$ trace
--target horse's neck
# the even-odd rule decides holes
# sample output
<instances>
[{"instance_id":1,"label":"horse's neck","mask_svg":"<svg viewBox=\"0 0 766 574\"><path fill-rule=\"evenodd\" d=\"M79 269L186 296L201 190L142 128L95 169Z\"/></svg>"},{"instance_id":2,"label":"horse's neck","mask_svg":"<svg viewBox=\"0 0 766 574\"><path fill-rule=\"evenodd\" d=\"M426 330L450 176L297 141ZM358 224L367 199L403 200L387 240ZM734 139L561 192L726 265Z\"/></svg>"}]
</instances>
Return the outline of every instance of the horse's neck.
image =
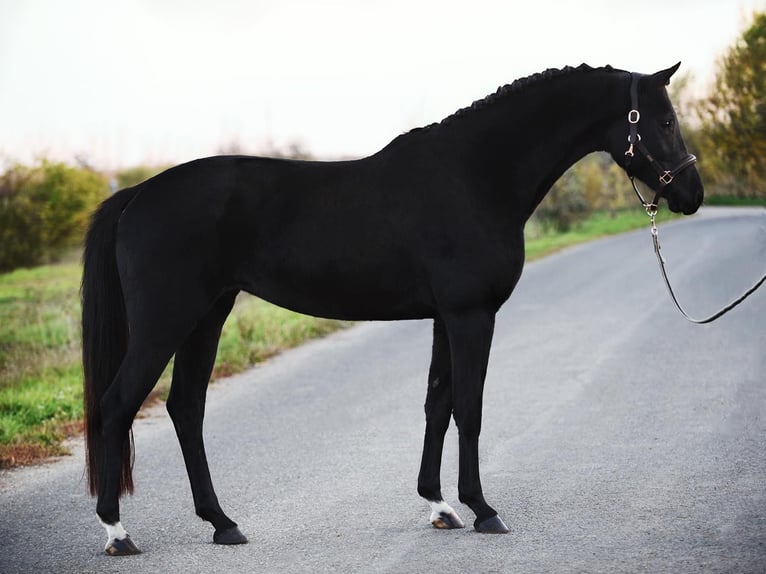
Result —
<instances>
[{"instance_id":1,"label":"horse's neck","mask_svg":"<svg viewBox=\"0 0 766 574\"><path fill-rule=\"evenodd\" d=\"M617 72L592 72L551 79L532 86L472 114L476 117L455 121L453 144L468 172L479 181L484 190L525 220L529 217L555 181L572 165L587 154L605 148L606 127L626 111L627 79Z\"/></svg>"}]
</instances>

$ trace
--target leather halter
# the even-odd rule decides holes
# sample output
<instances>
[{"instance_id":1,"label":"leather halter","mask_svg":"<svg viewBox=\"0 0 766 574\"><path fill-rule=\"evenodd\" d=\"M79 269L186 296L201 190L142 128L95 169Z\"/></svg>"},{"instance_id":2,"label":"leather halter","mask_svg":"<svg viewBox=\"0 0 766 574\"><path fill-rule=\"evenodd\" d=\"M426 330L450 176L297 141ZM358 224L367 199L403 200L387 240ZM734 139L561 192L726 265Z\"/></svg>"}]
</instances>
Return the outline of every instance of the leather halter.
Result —
<instances>
[{"instance_id":1,"label":"leather halter","mask_svg":"<svg viewBox=\"0 0 766 574\"><path fill-rule=\"evenodd\" d=\"M688 154L675 166L671 169L665 169L663 165L653 157L641 140L641 136L638 132L638 125L640 118L640 113L638 107L638 87L639 75L631 73L631 85L630 90L631 108L627 116L629 127L628 143L629 147L625 153L625 169L629 177L635 193L648 213L653 213L657 211L659 200L663 191L681 171L695 164L697 160L694 155ZM634 180L635 176L631 173L632 161L636 150L647 160L658 176L659 185L651 202L647 202L641 194Z\"/></svg>"},{"instance_id":2,"label":"leather halter","mask_svg":"<svg viewBox=\"0 0 766 574\"><path fill-rule=\"evenodd\" d=\"M663 191L680 172L696 163L696 157L688 153L673 169L667 170L652 156L642 142L638 129L639 118L637 89L639 76L631 73L631 109L628 113L628 119L630 130L628 137L629 147L625 153L625 169L629 177L634 190L650 218L651 222L651 233L655 253L663 279L673 302L678 310L684 318L693 323L702 324L710 323L727 313L747 298L766 282L766 275L762 276L753 286L742 295L714 314L702 319L692 318L681 306L671 285L666 269L666 262L662 255L659 240L659 234L655 220L659 199ZM651 203L644 199L638 189L631 171L631 164L636 150L642 154L658 175L659 186Z\"/></svg>"}]
</instances>

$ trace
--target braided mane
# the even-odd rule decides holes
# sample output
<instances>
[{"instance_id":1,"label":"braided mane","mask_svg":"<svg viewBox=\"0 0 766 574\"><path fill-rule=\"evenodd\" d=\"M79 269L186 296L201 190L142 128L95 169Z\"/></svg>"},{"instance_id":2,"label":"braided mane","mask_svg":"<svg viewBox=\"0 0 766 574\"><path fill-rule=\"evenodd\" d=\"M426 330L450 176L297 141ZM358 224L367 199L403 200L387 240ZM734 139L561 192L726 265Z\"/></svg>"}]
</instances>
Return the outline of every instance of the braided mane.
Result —
<instances>
[{"instance_id":1,"label":"braided mane","mask_svg":"<svg viewBox=\"0 0 766 574\"><path fill-rule=\"evenodd\" d=\"M410 134L430 132L433 128L448 125L469 115L473 112L484 109L510 96L521 92L530 86L545 82L553 78L583 73L589 73L601 71L612 72L616 69L609 65L598 68L594 68L584 63L576 67L566 66L560 69L556 68L550 68L538 73L525 77L517 79L510 84L502 85L493 93L481 99L474 101L470 106L462 108L440 121L424 126L414 128L397 136L391 143L397 143Z\"/></svg>"},{"instance_id":2,"label":"braided mane","mask_svg":"<svg viewBox=\"0 0 766 574\"><path fill-rule=\"evenodd\" d=\"M442 120L439 124L443 125L451 122L458 118L462 117L473 111L485 108L504 99L510 95L518 93L532 85L547 81L554 78L578 73L600 71L612 71L615 69L610 66L606 66L601 68L594 68L584 63L576 67L567 66L561 69L553 68L518 79L509 84L499 87L496 92L474 102L468 107L462 108Z\"/></svg>"}]
</instances>

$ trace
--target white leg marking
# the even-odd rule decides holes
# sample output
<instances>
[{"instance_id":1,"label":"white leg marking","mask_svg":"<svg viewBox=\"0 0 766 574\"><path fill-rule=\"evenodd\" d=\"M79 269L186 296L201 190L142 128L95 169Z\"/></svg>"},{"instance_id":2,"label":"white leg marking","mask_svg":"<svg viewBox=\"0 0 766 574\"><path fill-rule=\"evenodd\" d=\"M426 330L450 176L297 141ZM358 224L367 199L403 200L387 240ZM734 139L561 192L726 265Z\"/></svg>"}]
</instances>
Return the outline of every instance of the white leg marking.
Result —
<instances>
[{"instance_id":1,"label":"white leg marking","mask_svg":"<svg viewBox=\"0 0 766 574\"><path fill-rule=\"evenodd\" d=\"M118 540L123 540L129 536L119 521L112 525L106 523L102 521L99 516L98 519L102 526L104 526L107 532L108 540L105 548L109 547L113 541Z\"/></svg>"},{"instance_id":2,"label":"white leg marking","mask_svg":"<svg viewBox=\"0 0 766 574\"><path fill-rule=\"evenodd\" d=\"M435 527L441 529L463 528L464 524L452 507L444 501L428 501L431 508L430 523Z\"/></svg>"},{"instance_id":3,"label":"white leg marking","mask_svg":"<svg viewBox=\"0 0 766 574\"><path fill-rule=\"evenodd\" d=\"M454 509L450 505L443 501L428 501L431 508L430 522L433 524L435 520L439 519L442 513L449 515L454 513Z\"/></svg>"}]
</instances>

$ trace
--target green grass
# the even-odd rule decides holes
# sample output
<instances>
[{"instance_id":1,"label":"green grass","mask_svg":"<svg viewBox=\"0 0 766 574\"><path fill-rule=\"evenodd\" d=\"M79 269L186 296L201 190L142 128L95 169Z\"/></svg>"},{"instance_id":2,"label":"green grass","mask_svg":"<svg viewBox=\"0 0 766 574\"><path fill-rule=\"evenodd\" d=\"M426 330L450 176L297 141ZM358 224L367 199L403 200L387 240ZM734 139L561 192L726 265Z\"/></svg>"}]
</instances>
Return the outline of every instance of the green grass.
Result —
<instances>
[{"instance_id":1,"label":"green grass","mask_svg":"<svg viewBox=\"0 0 766 574\"><path fill-rule=\"evenodd\" d=\"M77 295L80 277L80 268L76 263L20 270L0 275L0 465L61 453L60 442L82 416L82 401L79 335L79 299Z\"/></svg>"},{"instance_id":2,"label":"green grass","mask_svg":"<svg viewBox=\"0 0 766 574\"><path fill-rule=\"evenodd\" d=\"M76 262L16 271L0 275L0 466L20 464L62 452L61 441L67 434L79 432L82 415L82 373L80 363L80 322L79 286L81 267ZM250 296L240 296L224 328L214 371L214 378L239 372L285 349L296 346L309 339L322 336L344 326L344 323L300 315L274 306ZM582 241L649 225L647 216L639 209L612 217L599 213L565 234L546 233L532 222L527 229L527 258L534 259ZM165 397L169 386L172 364L158 383L155 396Z\"/></svg>"},{"instance_id":3,"label":"green grass","mask_svg":"<svg viewBox=\"0 0 766 574\"><path fill-rule=\"evenodd\" d=\"M80 267L74 264L19 270L0 275L0 393L6 388L48 369L71 363L79 359L79 299L77 294L80 278Z\"/></svg>"},{"instance_id":4,"label":"green grass","mask_svg":"<svg viewBox=\"0 0 766 574\"><path fill-rule=\"evenodd\" d=\"M18 458L25 458L18 453L39 452L46 454L57 454L61 452L60 443L66 436L70 430L79 428L78 422L82 417L82 372L79 363L58 369L47 369L36 375L22 379L16 385L4 387L0 392L0 453Z\"/></svg>"},{"instance_id":5,"label":"green grass","mask_svg":"<svg viewBox=\"0 0 766 574\"><path fill-rule=\"evenodd\" d=\"M270 357L284 349L295 347L308 340L326 335L338 329L344 323L332 320L304 316L267 303L259 299L241 294L234 310L227 322L220 341L214 374L215 378L229 375L243 370Z\"/></svg>"},{"instance_id":6,"label":"green grass","mask_svg":"<svg viewBox=\"0 0 766 574\"><path fill-rule=\"evenodd\" d=\"M80 361L80 318L79 287L81 268L79 264L63 264L16 271L0 275L0 466L12 466L63 453L61 442L68 434L79 432L83 413L82 400L82 371ZM274 306L250 296L241 295L224 328L214 372L214 378L239 372L285 349L296 346L308 339L325 335L346 325L342 322L303 316ZM168 394L172 362L161 378L153 395L163 397Z\"/></svg>"},{"instance_id":7,"label":"green grass","mask_svg":"<svg viewBox=\"0 0 766 574\"><path fill-rule=\"evenodd\" d=\"M627 211L622 211L612 215L605 213L594 213L586 220L574 226L568 231L559 233L551 232L546 232L532 221L525 230L527 260L533 260L558 251L566 247L585 242L597 238L616 234L645 227L649 228L650 222L649 218L641 208ZM665 221L680 217L665 210L661 210L658 214L656 220L658 225Z\"/></svg>"}]
</instances>

